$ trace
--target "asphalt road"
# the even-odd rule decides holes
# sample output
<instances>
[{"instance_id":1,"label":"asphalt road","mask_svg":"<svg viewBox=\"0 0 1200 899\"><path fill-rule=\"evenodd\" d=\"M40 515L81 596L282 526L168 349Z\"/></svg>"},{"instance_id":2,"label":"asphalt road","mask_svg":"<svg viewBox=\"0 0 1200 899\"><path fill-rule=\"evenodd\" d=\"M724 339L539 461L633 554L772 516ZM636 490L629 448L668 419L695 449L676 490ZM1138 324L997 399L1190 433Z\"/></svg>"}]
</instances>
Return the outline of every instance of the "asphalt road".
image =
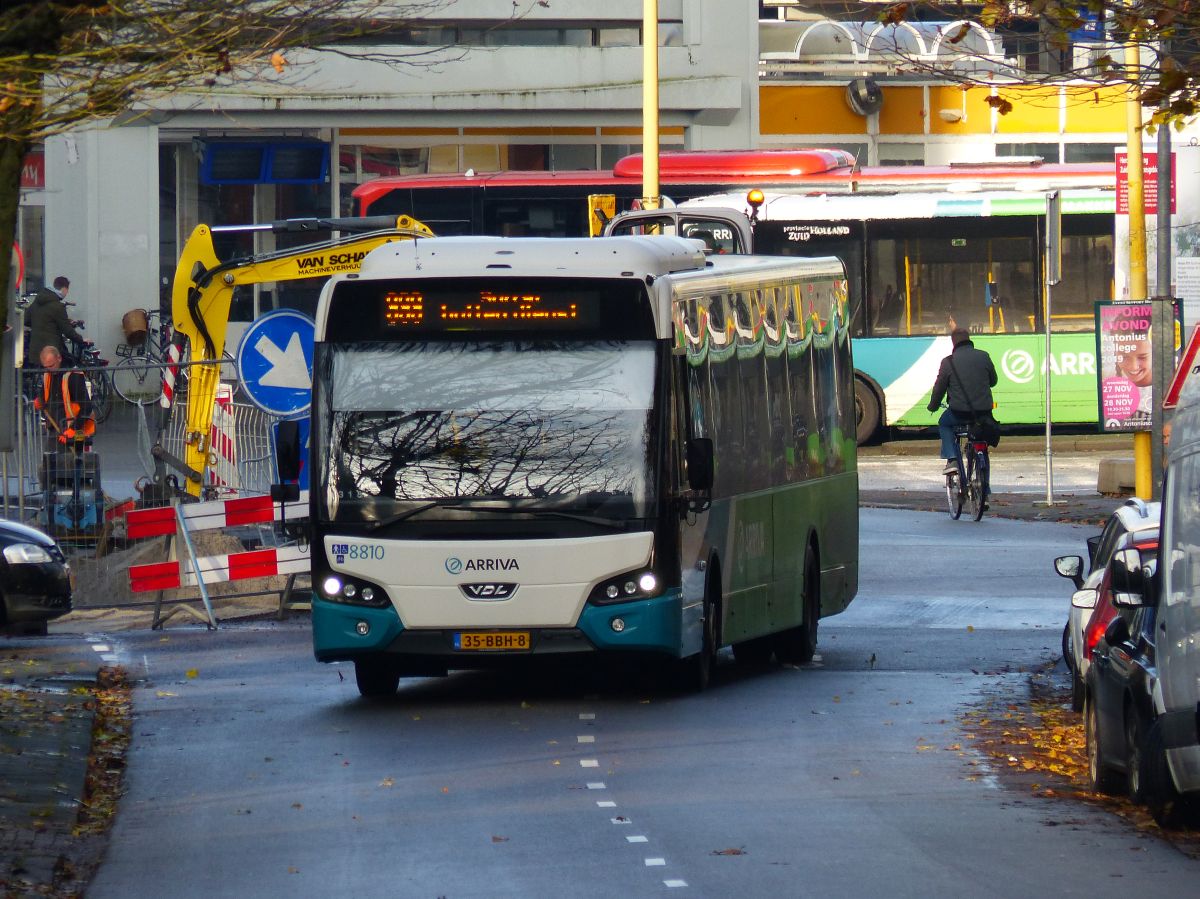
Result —
<instances>
[{"instance_id":1,"label":"asphalt road","mask_svg":"<svg viewBox=\"0 0 1200 899\"><path fill-rule=\"evenodd\" d=\"M350 668L315 664L304 622L124 633L114 646L133 677L140 678L127 785L109 851L88 897L345 896L453 897L770 896L1117 896L1132 888L1151 895L1191 895L1200 865L1101 809L1072 804L1064 822L1063 803L1012 790L964 740L959 716L996 689L1022 690L1022 669L1054 658L1068 589L1049 567L1054 554L1077 550L1089 528L984 518L979 524L950 521L943 515L887 510L863 511L863 588L848 612L822 622L819 660L804 669L746 670L724 656L713 688L701 695L677 696L656 688L644 672L559 668L499 676L473 672L405 683L394 701L371 703L358 698Z\"/></svg>"}]
</instances>

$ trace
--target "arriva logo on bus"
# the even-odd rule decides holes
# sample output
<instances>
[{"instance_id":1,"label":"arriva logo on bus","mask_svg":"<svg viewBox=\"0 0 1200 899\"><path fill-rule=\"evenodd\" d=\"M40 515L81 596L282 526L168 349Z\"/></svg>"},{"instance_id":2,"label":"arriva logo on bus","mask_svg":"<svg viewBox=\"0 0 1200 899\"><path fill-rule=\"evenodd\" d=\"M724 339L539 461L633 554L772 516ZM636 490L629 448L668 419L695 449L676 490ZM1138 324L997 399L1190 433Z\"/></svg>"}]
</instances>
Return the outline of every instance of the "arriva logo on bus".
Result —
<instances>
[{"instance_id":1,"label":"arriva logo on bus","mask_svg":"<svg viewBox=\"0 0 1200 899\"><path fill-rule=\"evenodd\" d=\"M1044 359L1040 364L1030 352L1022 349L1011 349L1005 352L1001 360L1001 368L1005 377L1018 384L1025 384L1031 382L1039 370L1045 372L1046 366ZM1060 376L1065 375L1094 376L1096 372L1095 354L1090 352L1063 352L1049 356L1051 375Z\"/></svg>"}]
</instances>

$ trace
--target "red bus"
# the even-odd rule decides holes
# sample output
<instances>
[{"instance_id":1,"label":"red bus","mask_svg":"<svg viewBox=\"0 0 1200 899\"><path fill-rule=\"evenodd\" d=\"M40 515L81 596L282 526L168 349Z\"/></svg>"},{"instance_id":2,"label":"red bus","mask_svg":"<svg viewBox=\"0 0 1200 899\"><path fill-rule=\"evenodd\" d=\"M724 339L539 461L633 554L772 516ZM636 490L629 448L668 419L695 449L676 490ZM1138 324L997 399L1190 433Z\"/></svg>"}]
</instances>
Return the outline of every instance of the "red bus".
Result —
<instances>
[{"instance_id":1,"label":"red bus","mask_svg":"<svg viewBox=\"0 0 1200 899\"><path fill-rule=\"evenodd\" d=\"M356 215L409 215L429 225L438 235L587 236L589 194L615 194L618 212L631 209L642 195L642 155L636 154L620 159L612 170L473 172L382 177L359 185L353 192ZM828 149L670 152L660 155L660 191L673 203L741 188L828 193L932 191L984 191L995 188L1012 190L1015 182L1027 184L1026 190L1112 185L1114 164L1045 164L1028 159L942 166L858 167L849 152Z\"/></svg>"}]
</instances>

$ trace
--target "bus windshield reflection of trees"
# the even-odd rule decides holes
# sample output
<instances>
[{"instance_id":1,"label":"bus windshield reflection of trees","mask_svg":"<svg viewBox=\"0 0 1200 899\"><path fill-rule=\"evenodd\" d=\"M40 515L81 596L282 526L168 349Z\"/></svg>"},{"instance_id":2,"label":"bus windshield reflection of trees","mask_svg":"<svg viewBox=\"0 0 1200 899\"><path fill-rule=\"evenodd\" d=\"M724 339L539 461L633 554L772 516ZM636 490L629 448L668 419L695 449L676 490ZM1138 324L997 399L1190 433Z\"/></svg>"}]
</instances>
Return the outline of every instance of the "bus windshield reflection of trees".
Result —
<instances>
[{"instance_id":1,"label":"bus windshield reflection of trees","mask_svg":"<svg viewBox=\"0 0 1200 899\"><path fill-rule=\"evenodd\" d=\"M652 411L655 376L654 342L544 341L490 341L371 344L331 350L333 393L318 411L318 426L325 429L329 457L323 460L326 514L333 520L380 522L435 500L464 499L464 504L516 511L550 510L592 514L618 519L645 518L653 514L655 429Z\"/></svg>"}]
</instances>

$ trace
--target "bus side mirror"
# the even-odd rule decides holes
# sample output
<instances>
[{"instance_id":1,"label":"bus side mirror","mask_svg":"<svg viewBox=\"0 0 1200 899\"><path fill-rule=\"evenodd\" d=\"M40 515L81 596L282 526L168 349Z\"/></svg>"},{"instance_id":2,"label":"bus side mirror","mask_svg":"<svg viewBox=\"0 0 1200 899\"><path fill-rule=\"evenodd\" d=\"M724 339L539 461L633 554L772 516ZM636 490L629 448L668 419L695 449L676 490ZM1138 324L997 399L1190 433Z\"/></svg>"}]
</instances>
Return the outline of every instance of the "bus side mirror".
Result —
<instances>
[{"instance_id":1,"label":"bus side mirror","mask_svg":"<svg viewBox=\"0 0 1200 899\"><path fill-rule=\"evenodd\" d=\"M294 420L285 420L278 423L276 442L276 459L279 479L284 482L297 480L299 476L300 460L299 422Z\"/></svg>"},{"instance_id":2,"label":"bus side mirror","mask_svg":"<svg viewBox=\"0 0 1200 899\"><path fill-rule=\"evenodd\" d=\"M711 438L698 437L689 439L686 448L686 457L688 484L692 490L700 492L708 492L713 488L715 470L714 453L714 446Z\"/></svg>"}]
</instances>

